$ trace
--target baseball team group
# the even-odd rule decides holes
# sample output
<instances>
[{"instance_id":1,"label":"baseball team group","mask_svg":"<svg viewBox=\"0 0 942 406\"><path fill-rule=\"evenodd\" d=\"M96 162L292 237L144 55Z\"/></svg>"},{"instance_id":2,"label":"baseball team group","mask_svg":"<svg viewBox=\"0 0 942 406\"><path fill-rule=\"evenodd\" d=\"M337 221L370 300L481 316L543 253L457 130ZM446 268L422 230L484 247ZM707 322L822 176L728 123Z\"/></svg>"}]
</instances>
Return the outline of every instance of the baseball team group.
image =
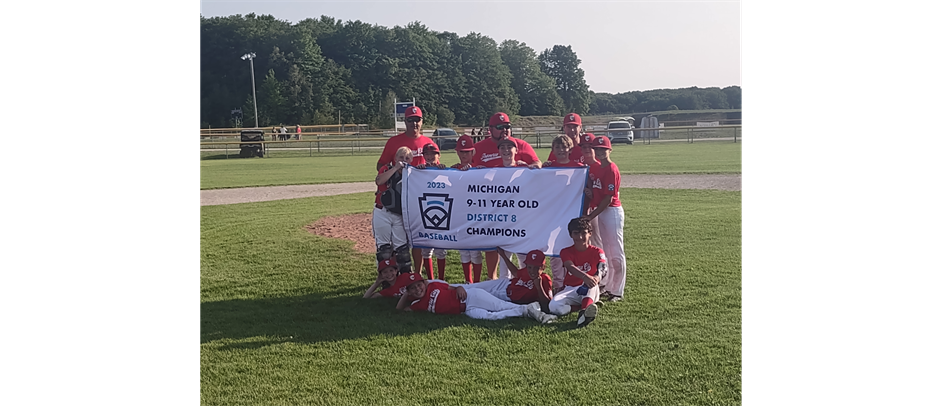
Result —
<instances>
[{"instance_id":1,"label":"baseball team group","mask_svg":"<svg viewBox=\"0 0 942 406\"><path fill-rule=\"evenodd\" d=\"M551 323L559 316L578 311L577 327L586 326L596 318L601 304L622 300L626 279L626 265L624 243L624 213L619 198L620 174L617 165L610 160L611 141L606 137L583 132L581 116L572 112L563 117L562 133L552 141L552 153L542 162L530 144L523 140L512 137L511 123L507 114L499 112L490 117L488 124L489 136L476 143L467 135L459 136L455 150L460 162L450 167L459 170L523 166L536 170L546 167L588 167L589 183L585 189L585 213L578 218L559 220L565 224L574 244L561 250L558 258L549 258L551 276L544 272L546 259L543 251L535 250L525 253L509 253L499 248L487 252L459 250L465 284L448 284L444 279L446 250L409 247L402 215L401 189L402 169L408 165L423 170L446 169L439 161L440 151L435 142L422 134L422 110L414 106L405 109L406 130L388 140L377 163L377 189L372 219L378 267L376 281L364 293L365 298L398 297L397 310L465 315L477 319L497 320L509 317L530 317L542 323ZM433 276L432 257L437 259L437 279ZM487 267L486 279L481 281L483 265ZM512 255L517 257L517 265L510 260ZM427 278L421 276L424 267Z\"/></svg>"}]
</instances>

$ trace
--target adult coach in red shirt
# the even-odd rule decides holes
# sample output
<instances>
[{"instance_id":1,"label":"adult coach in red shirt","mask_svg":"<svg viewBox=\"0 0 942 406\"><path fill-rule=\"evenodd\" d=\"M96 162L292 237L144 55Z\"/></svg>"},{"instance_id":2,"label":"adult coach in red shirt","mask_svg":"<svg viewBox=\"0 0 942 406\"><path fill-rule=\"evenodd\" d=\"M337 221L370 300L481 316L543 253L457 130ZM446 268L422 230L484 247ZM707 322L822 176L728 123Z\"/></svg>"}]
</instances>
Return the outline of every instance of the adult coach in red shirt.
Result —
<instances>
[{"instance_id":1,"label":"adult coach in red shirt","mask_svg":"<svg viewBox=\"0 0 942 406\"><path fill-rule=\"evenodd\" d=\"M421 134L422 123L422 112L420 108L413 106L407 108L405 114L406 131L391 138L386 142L382 153L377 163L377 171L385 165L393 162L395 157L396 152L399 148L404 146L409 148L413 153L413 158L409 165L415 166L426 162L422 153L422 149L426 144L433 143L433 141Z\"/></svg>"},{"instance_id":2,"label":"adult coach in red shirt","mask_svg":"<svg viewBox=\"0 0 942 406\"><path fill-rule=\"evenodd\" d=\"M571 113L564 116L562 129L565 135L569 136L572 141L574 146L570 153L570 160L580 163L584 163L584 158L582 152L579 148L575 148L580 144L580 136L583 130L581 116L575 113ZM551 151L547 159L547 162L553 162L557 160L555 154Z\"/></svg>"},{"instance_id":3,"label":"adult coach in red shirt","mask_svg":"<svg viewBox=\"0 0 942 406\"><path fill-rule=\"evenodd\" d=\"M524 140L513 138L509 116L502 112L498 112L489 119L489 129L490 137L484 139L474 145L475 153L472 162L473 167L479 167L490 168L503 166L497 143L504 139L509 139L515 142L517 151L516 159L524 162L532 169L540 168L542 163L537 156L531 145Z\"/></svg>"}]
</instances>

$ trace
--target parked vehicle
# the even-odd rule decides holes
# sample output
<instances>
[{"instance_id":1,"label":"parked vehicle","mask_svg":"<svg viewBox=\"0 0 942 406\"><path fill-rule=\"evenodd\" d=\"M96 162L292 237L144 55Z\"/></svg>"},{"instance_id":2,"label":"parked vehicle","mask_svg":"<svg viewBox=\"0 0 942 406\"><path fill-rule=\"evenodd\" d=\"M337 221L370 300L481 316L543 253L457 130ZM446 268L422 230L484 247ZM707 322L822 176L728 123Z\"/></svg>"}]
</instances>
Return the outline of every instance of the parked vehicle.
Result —
<instances>
[{"instance_id":1,"label":"parked vehicle","mask_svg":"<svg viewBox=\"0 0 942 406\"><path fill-rule=\"evenodd\" d=\"M633 124L634 119L631 117L617 119L608 123L607 128L609 130L608 136L613 144L617 142L624 142L629 145L633 144L633 128L635 128ZM612 130L620 130L618 131L610 131Z\"/></svg>"},{"instance_id":2,"label":"parked vehicle","mask_svg":"<svg viewBox=\"0 0 942 406\"><path fill-rule=\"evenodd\" d=\"M453 129L447 128L440 128L435 130L432 134L433 137L441 136L445 138L433 138L440 150L451 149L455 148L457 146L457 142L458 134Z\"/></svg>"}]
</instances>

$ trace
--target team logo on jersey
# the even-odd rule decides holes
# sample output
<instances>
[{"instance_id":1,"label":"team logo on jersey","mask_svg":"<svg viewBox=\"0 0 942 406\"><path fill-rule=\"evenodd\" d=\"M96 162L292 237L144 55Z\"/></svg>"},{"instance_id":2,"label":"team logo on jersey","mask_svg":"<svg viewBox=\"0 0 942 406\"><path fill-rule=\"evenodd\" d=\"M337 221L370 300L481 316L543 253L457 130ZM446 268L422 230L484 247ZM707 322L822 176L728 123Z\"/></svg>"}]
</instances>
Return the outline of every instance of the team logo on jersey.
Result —
<instances>
[{"instance_id":1,"label":"team logo on jersey","mask_svg":"<svg viewBox=\"0 0 942 406\"><path fill-rule=\"evenodd\" d=\"M583 272L587 273L591 270L591 266L587 262L583 264L582 269Z\"/></svg>"},{"instance_id":2,"label":"team logo on jersey","mask_svg":"<svg viewBox=\"0 0 942 406\"><path fill-rule=\"evenodd\" d=\"M425 229L440 230L450 230L450 222L453 200L448 194L432 193L426 193L418 198L422 217L423 225Z\"/></svg>"}]
</instances>

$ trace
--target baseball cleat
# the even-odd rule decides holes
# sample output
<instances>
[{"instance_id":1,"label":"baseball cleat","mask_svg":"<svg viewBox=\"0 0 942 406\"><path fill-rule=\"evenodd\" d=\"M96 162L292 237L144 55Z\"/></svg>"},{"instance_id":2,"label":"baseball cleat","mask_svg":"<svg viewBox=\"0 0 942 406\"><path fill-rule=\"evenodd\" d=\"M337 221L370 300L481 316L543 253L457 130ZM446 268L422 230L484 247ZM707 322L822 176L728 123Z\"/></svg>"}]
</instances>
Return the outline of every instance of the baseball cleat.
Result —
<instances>
[{"instance_id":1,"label":"baseball cleat","mask_svg":"<svg viewBox=\"0 0 942 406\"><path fill-rule=\"evenodd\" d=\"M543 322L542 317L544 313L540 310L540 306L538 302L533 302L526 306L526 315L531 318L538 321Z\"/></svg>"},{"instance_id":2,"label":"baseball cleat","mask_svg":"<svg viewBox=\"0 0 942 406\"><path fill-rule=\"evenodd\" d=\"M542 324L549 324L554 322L558 318L554 314L542 313L541 319L540 320Z\"/></svg>"},{"instance_id":3,"label":"baseball cleat","mask_svg":"<svg viewBox=\"0 0 942 406\"><path fill-rule=\"evenodd\" d=\"M609 301L613 302L617 302L622 300L622 296L618 296L612 295Z\"/></svg>"},{"instance_id":4,"label":"baseball cleat","mask_svg":"<svg viewBox=\"0 0 942 406\"><path fill-rule=\"evenodd\" d=\"M595 303L591 303L586 309L580 310L579 315L577 319L577 327L583 327L594 321L598 313L598 307Z\"/></svg>"}]
</instances>

